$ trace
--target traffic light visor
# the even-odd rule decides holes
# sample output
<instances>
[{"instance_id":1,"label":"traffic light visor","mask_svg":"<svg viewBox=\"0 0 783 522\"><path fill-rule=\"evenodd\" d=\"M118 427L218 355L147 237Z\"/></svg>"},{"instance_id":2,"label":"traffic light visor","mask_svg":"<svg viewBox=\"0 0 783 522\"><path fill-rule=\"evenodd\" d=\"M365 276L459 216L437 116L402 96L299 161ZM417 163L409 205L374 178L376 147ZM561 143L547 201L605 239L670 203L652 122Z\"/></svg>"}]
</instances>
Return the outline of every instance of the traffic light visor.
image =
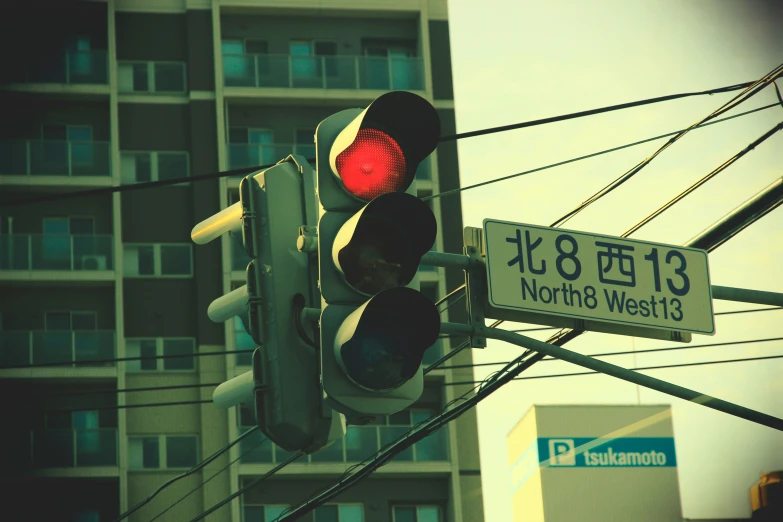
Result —
<instances>
[{"instance_id":1,"label":"traffic light visor","mask_svg":"<svg viewBox=\"0 0 783 522\"><path fill-rule=\"evenodd\" d=\"M425 203L410 194L398 192L381 195L372 201L343 225L334 241L332 254L335 265L343 274L347 283L356 290L366 295L372 295L389 288L408 285L414 277L422 257L434 244L437 232L437 224L433 213Z\"/></svg>"},{"instance_id":2,"label":"traffic light visor","mask_svg":"<svg viewBox=\"0 0 783 522\"><path fill-rule=\"evenodd\" d=\"M440 134L440 121L437 112L429 102L417 95L402 91L394 91L381 96L344 128L336 137L329 152L330 167L351 195L361 200L368 201L385 193L405 191L410 185L420 162L435 150Z\"/></svg>"},{"instance_id":3,"label":"traffic light visor","mask_svg":"<svg viewBox=\"0 0 783 522\"><path fill-rule=\"evenodd\" d=\"M378 294L346 318L336 335L334 348L337 361L351 380L359 386L371 391L387 391L397 388L414 377L420 368L424 352L436 342L440 329L440 317L434 304L419 292L404 286L386 290Z\"/></svg>"}]
</instances>

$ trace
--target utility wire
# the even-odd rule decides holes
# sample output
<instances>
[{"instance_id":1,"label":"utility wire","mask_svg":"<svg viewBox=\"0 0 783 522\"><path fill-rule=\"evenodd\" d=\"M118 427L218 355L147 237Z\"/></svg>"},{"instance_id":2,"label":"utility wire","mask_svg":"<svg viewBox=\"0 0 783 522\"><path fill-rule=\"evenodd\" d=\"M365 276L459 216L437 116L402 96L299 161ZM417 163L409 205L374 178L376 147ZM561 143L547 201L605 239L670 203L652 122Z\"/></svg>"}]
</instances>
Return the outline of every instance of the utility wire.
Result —
<instances>
[{"instance_id":1,"label":"utility wire","mask_svg":"<svg viewBox=\"0 0 783 522\"><path fill-rule=\"evenodd\" d=\"M783 122L781 122L754 141L745 148L733 156L672 199L625 232L621 237L628 237L683 199L705 183L730 166L783 128Z\"/></svg>"},{"instance_id":2,"label":"utility wire","mask_svg":"<svg viewBox=\"0 0 783 522\"><path fill-rule=\"evenodd\" d=\"M783 73L783 65L779 65L769 73L749 86L736 96L709 115L676 134L656 151L634 167L606 186L555 222L552 226L562 225L593 203L616 189L634 176L665 150L693 129L706 122L728 111L757 94Z\"/></svg>"},{"instance_id":3,"label":"utility wire","mask_svg":"<svg viewBox=\"0 0 783 522\"><path fill-rule=\"evenodd\" d=\"M158 494L171 485L179 480L192 474L202 469L228 451L234 446L247 437L257 429L257 427L249 430L227 445L217 451L200 463L187 471L167 481L146 498L118 517L114 522L119 522L128 517L153 500Z\"/></svg>"},{"instance_id":4,"label":"utility wire","mask_svg":"<svg viewBox=\"0 0 783 522\"><path fill-rule=\"evenodd\" d=\"M225 351L207 352L198 352L190 354L175 354L151 356L128 357L120 358L101 359L46 363L36 363L24 365L16 365L0 366L0 370L19 369L42 367L74 366L83 365L109 364L119 362L166 359L211 356L246 353L252 353L252 350L223 350Z\"/></svg>"},{"instance_id":5,"label":"utility wire","mask_svg":"<svg viewBox=\"0 0 783 522\"><path fill-rule=\"evenodd\" d=\"M653 98L595 109L521 123L490 128L440 137L440 142L448 141L519 129L533 126L551 123L619 110L655 103L693 96L708 95L729 92L742 89L752 86L755 82L747 82L745 83L711 90L677 94Z\"/></svg>"},{"instance_id":6,"label":"utility wire","mask_svg":"<svg viewBox=\"0 0 783 522\"><path fill-rule=\"evenodd\" d=\"M783 340L783 337L774 337L776 338L755 339L717 343L713 343L698 345L686 345L680 346L616 352L611 352L595 354L586 354L592 357L602 357L630 355L645 353L652 353L712 347L727 346L760 343L778 341ZM469 368L485 366L507 365L509 361L502 362L482 363L444 366L442 369L448 369ZM558 358L546 357L540 362L560 361Z\"/></svg>"},{"instance_id":7,"label":"utility wire","mask_svg":"<svg viewBox=\"0 0 783 522\"><path fill-rule=\"evenodd\" d=\"M149 521L149 522L153 522L191 495L205 486L209 482L242 458L254 451L269 439L263 438L261 441L254 445L231 461L208 478L199 485L191 490L178 500L169 506L164 510ZM254 428L249 431L252 431Z\"/></svg>"},{"instance_id":8,"label":"utility wire","mask_svg":"<svg viewBox=\"0 0 783 522\"><path fill-rule=\"evenodd\" d=\"M576 162L614 152L676 135L687 130L683 129L619 146L582 156L509 175L479 183L445 191L421 198L424 201L432 199L451 195L463 192L468 190L485 186L560 166ZM694 129L699 129L711 125L727 121L778 106L777 102L734 115L712 121L698 125Z\"/></svg>"},{"instance_id":9,"label":"utility wire","mask_svg":"<svg viewBox=\"0 0 783 522\"><path fill-rule=\"evenodd\" d=\"M774 356L767 356L743 358L727 360L709 361L690 363L684 363L668 365L653 366L630 368L628 370L636 371L665 369L687 367L720 364L745 362L776 359L782 359L783 355L776 355ZM600 374L603 372L591 371L587 372L543 375L537 376L517 377L512 380L527 380L578 376ZM470 385L480 381L463 381L461 382L447 382L443 385Z\"/></svg>"},{"instance_id":10,"label":"utility wire","mask_svg":"<svg viewBox=\"0 0 783 522\"><path fill-rule=\"evenodd\" d=\"M0 201L0 207L24 205L58 200L146 189L216 179L233 176L244 176L260 170L269 169L277 164L270 164L186 177L99 188L56 194L43 195L21 200ZM661 102L690 96L707 95L728 92L745 88L753 84L753 81L741 84L704 91L671 95L590 110L510 125L442 137L440 141L446 141L522 128L571 119L643 105ZM309 163L315 162L315 158L306 158Z\"/></svg>"},{"instance_id":11,"label":"utility wire","mask_svg":"<svg viewBox=\"0 0 783 522\"><path fill-rule=\"evenodd\" d=\"M211 403L214 401L210 400L195 400L191 401L169 402L150 403L138 404L116 405L107 406L71 408L65 409L57 409L49 410L45 413L57 413L78 412L88 410L94 411L97 410L104 410L127 409L152 407L175 406L193 405Z\"/></svg>"},{"instance_id":12,"label":"utility wire","mask_svg":"<svg viewBox=\"0 0 783 522\"><path fill-rule=\"evenodd\" d=\"M191 520L190 522L198 522L225 505L255 486L259 483L304 455L304 452L298 452L265 474L257 478L236 492L232 494L209 509Z\"/></svg>"}]
</instances>

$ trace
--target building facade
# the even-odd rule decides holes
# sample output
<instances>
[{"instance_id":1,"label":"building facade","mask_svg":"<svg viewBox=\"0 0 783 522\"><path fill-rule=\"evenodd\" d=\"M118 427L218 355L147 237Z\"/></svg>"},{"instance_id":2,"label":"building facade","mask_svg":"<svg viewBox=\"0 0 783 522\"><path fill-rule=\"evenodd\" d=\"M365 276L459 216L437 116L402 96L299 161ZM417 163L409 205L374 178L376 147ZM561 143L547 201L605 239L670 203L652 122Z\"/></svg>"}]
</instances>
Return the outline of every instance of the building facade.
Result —
<instances>
[{"instance_id":1,"label":"building facade","mask_svg":"<svg viewBox=\"0 0 783 522\"><path fill-rule=\"evenodd\" d=\"M430 100L439 112L444 136L456 133L446 0L158 0L49 1L3 2L0 19L7 57L0 78L0 202L191 176L275 162L293 152L314 157L313 134L318 122L341 109L363 107L388 90L410 90ZM150 407L143 404L209 400L215 385L248 370L253 344L238 322L215 324L206 317L209 302L243 283L246 259L239 238L231 235L195 249L189 237L192 226L238 200L238 176L154 188L107 193L19 206L0 206L0 387L6 422L0 477L5 497L0 518L9 521L62 520L88 522L112 520L162 485L234 440L254 423L246 410L219 410L211 403ZM483 520L476 417L472 410L303 520L318 522L473 522ZM281 510L334 483L343 472L468 390L447 382L472 380L472 370L434 371L426 377L424 394L413 407L367 426L350 427L344 441L290 465L206 520L240 522L271 521ZM173 484L128 520L190 520L288 457L282 450L252 435L203 469ZM422 196L459 187L456 143L443 143L417 172L417 190ZM461 201L457 195L430 201L439 223L437 250L462 251ZM462 272L422 267L418 275L422 291L434 301L463 282ZM182 357L138 361L83 363L88 361L155 355ZM450 345L445 339L429 350L424 362L436 360ZM443 317L452 321L465 320L463 307L453 306ZM124 392L118 390L179 385L190 388ZM469 349L452 360L460 364L471 363ZM235 350L248 352L202 356L197 354Z\"/></svg>"}]
</instances>

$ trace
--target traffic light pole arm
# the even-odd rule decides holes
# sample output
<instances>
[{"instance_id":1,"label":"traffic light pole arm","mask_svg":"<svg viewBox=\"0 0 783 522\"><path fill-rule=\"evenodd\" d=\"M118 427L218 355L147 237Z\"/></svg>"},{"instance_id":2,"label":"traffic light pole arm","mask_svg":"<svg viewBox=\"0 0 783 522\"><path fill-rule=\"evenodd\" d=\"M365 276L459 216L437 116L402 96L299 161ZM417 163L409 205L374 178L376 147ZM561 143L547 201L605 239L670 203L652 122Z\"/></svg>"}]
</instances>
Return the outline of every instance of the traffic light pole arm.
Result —
<instances>
[{"instance_id":1,"label":"traffic light pole arm","mask_svg":"<svg viewBox=\"0 0 783 522\"><path fill-rule=\"evenodd\" d=\"M460 254L453 254L431 251L429 251L423 255L420 264L429 266L450 267L466 270L476 266L476 264L472 262L470 257Z\"/></svg>"},{"instance_id":2,"label":"traffic light pole arm","mask_svg":"<svg viewBox=\"0 0 783 522\"><path fill-rule=\"evenodd\" d=\"M783 293L770 292L731 287L719 286L714 285L711 287L713 299L769 305L776 306L783 306Z\"/></svg>"},{"instance_id":3,"label":"traffic light pole arm","mask_svg":"<svg viewBox=\"0 0 783 522\"><path fill-rule=\"evenodd\" d=\"M670 383L560 347L505 330L480 325L475 328L477 334L516 345L629 382L692 402L778 430L783 432L783 419L778 418ZM469 335L474 334L474 329L470 325L443 322L441 326L441 333Z\"/></svg>"}]
</instances>

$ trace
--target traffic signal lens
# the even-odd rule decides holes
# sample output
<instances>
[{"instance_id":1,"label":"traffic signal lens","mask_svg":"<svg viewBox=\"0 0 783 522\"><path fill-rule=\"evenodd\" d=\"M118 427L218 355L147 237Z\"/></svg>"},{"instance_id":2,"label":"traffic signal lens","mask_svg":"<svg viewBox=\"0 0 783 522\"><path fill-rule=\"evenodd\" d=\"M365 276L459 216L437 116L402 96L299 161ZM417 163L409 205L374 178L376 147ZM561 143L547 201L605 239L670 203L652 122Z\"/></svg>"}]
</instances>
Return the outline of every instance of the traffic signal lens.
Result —
<instances>
[{"instance_id":1,"label":"traffic signal lens","mask_svg":"<svg viewBox=\"0 0 783 522\"><path fill-rule=\"evenodd\" d=\"M379 130L371 128L359 129L354 142L336 157L336 165L338 173L346 189L354 196L367 201L371 200L380 195L404 190L407 172L406 160L402 150L398 143L387 134Z\"/></svg>"}]
</instances>

